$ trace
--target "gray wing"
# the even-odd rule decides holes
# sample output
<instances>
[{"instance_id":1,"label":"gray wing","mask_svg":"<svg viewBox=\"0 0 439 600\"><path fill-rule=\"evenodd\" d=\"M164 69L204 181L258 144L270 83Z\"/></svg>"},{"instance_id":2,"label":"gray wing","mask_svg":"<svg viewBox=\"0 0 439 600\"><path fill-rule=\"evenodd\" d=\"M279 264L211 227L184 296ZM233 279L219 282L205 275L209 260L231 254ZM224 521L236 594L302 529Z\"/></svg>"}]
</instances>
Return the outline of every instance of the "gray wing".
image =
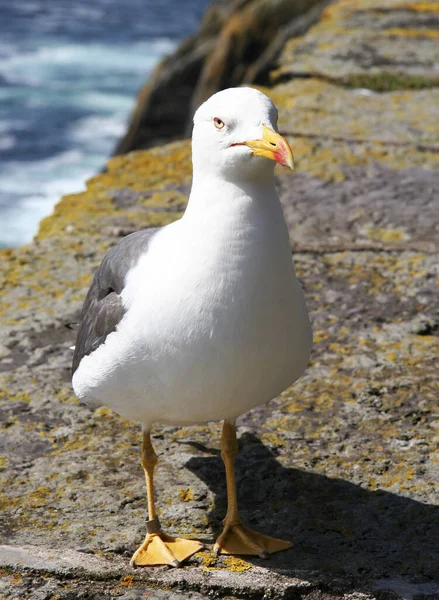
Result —
<instances>
[{"instance_id":1,"label":"gray wing","mask_svg":"<svg viewBox=\"0 0 439 600\"><path fill-rule=\"evenodd\" d=\"M120 296L123 289L128 271L136 265L141 255L145 253L153 236L158 232L160 228L150 228L133 233L125 237L107 253L96 273L83 305L75 347L72 369L73 374L78 367L83 357L92 353L104 342L109 334L115 330L125 313Z\"/></svg>"}]
</instances>

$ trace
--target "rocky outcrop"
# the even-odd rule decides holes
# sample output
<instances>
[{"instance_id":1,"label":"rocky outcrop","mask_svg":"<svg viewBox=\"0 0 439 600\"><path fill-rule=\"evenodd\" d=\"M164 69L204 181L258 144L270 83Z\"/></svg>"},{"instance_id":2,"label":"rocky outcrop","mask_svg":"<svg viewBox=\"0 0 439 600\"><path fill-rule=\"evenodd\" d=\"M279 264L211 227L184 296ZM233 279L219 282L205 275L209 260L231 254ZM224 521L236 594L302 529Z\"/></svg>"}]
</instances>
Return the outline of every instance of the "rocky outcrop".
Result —
<instances>
[{"instance_id":1,"label":"rocky outcrop","mask_svg":"<svg viewBox=\"0 0 439 600\"><path fill-rule=\"evenodd\" d=\"M161 61L147 83L140 92L126 134L118 144L114 154L122 154L132 150L150 147L172 141L190 137L193 113L203 101L218 90L239 85L243 83L263 84L267 82L268 72L274 60L289 37L303 33L316 20L328 0L277 0L268 2L264 0L225 0L212 3L208 8L196 35L184 41L172 55Z\"/></svg>"},{"instance_id":2,"label":"rocky outcrop","mask_svg":"<svg viewBox=\"0 0 439 600\"><path fill-rule=\"evenodd\" d=\"M437 66L439 59L439 13L437 2L406 2L397 0L379 4L373 1L363 2L360 10L353 1L336 2L325 11L324 21L304 38L288 41L277 71L272 74L272 82L284 77L321 77L356 88L365 88L376 91L393 91L399 89L424 89L439 85L439 76Z\"/></svg>"},{"instance_id":3,"label":"rocky outcrop","mask_svg":"<svg viewBox=\"0 0 439 600\"><path fill-rule=\"evenodd\" d=\"M237 471L243 518L254 528L292 539L294 548L267 559L215 559L209 549L224 513L225 495L217 424L194 427L157 427L152 437L159 456L157 487L161 523L170 531L203 539L209 547L181 569L130 570L127 559L144 535L146 503L139 462L140 429L104 408L94 410L74 400L69 378L73 333L63 323L76 320L90 277L108 247L124 234L138 228L168 223L182 214L190 184L190 144L184 141L111 159L107 172L90 179L85 193L64 198L41 226L36 242L23 248L0 251L0 435L1 593L6 598L229 598L296 598L353 599L438 598L438 463L435 421L438 394L437 359L439 349L438 272L439 156L438 93L432 71L437 49L433 27L439 14L439 3L389 0L338 0L302 38L288 41L272 74L274 87L265 89L279 106L281 131L289 137L297 163L296 173L278 172L278 182L289 227L297 272L304 286L314 328L314 351L307 373L278 399L243 416ZM385 87L376 83L384 72L353 58L374 39L374 55L387 55ZM413 86L414 77L425 77L425 85ZM401 55L389 52L398 43ZM416 73L410 58L417 54Z\"/></svg>"}]
</instances>

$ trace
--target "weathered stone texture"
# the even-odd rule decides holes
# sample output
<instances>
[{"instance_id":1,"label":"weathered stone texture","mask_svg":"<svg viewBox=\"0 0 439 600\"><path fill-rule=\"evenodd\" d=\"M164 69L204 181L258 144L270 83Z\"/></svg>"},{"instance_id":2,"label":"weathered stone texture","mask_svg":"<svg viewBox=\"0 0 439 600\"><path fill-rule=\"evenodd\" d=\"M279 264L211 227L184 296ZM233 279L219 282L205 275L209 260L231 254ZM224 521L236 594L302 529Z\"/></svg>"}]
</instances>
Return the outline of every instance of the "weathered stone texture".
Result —
<instances>
[{"instance_id":1,"label":"weathered stone texture","mask_svg":"<svg viewBox=\"0 0 439 600\"><path fill-rule=\"evenodd\" d=\"M304 38L291 40L286 46L280 61L280 67L273 75L274 79L296 75L322 76L352 85L362 82L362 86L376 88L382 91L398 89L431 87L438 84L439 73L437 67L439 60L439 3L434 1L368 0L341 0L328 7L324 12L320 21Z\"/></svg>"},{"instance_id":2,"label":"weathered stone texture","mask_svg":"<svg viewBox=\"0 0 439 600\"><path fill-rule=\"evenodd\" d=\"M439 598L438 420L439 280L438 248L439 180L437 88L368 94L335 84L324 60L319 63L322 78L284 80L289 67L304 58L302 50L308 43L311 58L319 35L339 23L338 44L348 43L351 24L360 23L355 34L367 36L378 19L404 19L405 27L422 33L436 14L436 3L352 2L340 1L332 6L322 22L284 54L279 67L284 70L283 82L268 91L280 108L280 128L292 142L297 164L296 173L278 172L278 183L294 250L296 269L304 287L313 322L314 344L311 366L295 386L270 403L243 416L237 471L243 518L254 528L293 540L293 549L265 560L215 559L209 550L225 511L225 482L219 451L219 423L182 428L157 426L152 437L158 454L157 489L160 518L168 531L202 539L209 547L181 569L130 570L127 560L145 533L146 501L139 459L140 429L104 408L96 410L78 404L71 391L69 370L75 333L63 325L76 320L92 273L110 244L134 229L168 223L182 214L190 186L190 144L183 142L111 159L107 172L92 179L85 193L64 198L50 217L42 222L36 241L27 247L0 251L0 456L1 480L0 563L4 564L0 594L7 598L175 598L310 598Z\"/></svg>"}]
</instances>

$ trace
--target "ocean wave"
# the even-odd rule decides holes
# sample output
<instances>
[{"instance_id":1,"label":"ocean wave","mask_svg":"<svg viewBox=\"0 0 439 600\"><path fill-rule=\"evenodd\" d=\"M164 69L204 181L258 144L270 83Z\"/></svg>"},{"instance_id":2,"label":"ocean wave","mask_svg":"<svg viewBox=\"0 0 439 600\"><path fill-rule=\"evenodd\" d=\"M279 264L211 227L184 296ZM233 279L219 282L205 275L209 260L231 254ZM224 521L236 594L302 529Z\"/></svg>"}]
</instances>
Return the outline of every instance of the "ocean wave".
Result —
<instances>
[{"instance_id":1,"label":"ocean wave","mask_svg":"<svg viewBox=\"0 0 439 600\"><path fill-rule=\"evenodd\" d=\"M29 242L35 233L36 225L41 219L49 214L61 196L80 192L85 189L85 181L95 174L100 165L100 156L88 157L88 162L84 164L84 153L75 149L41 161L11 163L1 170L2 185L0 199L0 246L23 244Z\"/></svg>"},{"instance_id":2,"label":"ocean wave","mask_svg":"<svg viewBox=\"0 0 439 600\"><path fill-rule=\"evenodd\" d=\"M34 39L35 49L8 56L0 61L0 75L10 84L0 90L0 105L10 106L7 119L0 121L0 152L2 156L0 167L1 186L0 193L0 245L14 245L29 242L40 219L49 214L60 197L83 189L83 182L101 169L118 140L124 133L129 113L133 106L136 91L160 56L175 46L168 38L121 45L89 44L54 44L46 39L40 47L38 39ZM40 155L55 147L55 136L65 144L66 152L58 152L42 159ZM20 159L19 144L26 145L29 159L32 154L35 160ZM38 114L43 121L49 118L50 122L40 133L35 120ZM11 49L3 44L2 50L5 55ZM13 157L7 154L10 150L14 151ZM51 114L57 119L52 123Z\"/></svg>"},{"instance_id":3,"label":"ocean wave","mask_svg":"<svg viewBox=\"0 0 439 600\"><path fill-rule=\"evenodd\" d=\"M76 149L63 152L59 154L43 160L23 161L11 161L3 165L0 169L0 176L2 181L0 198L4 199L9 193L24 196L35 195L36 190L41 190L41 195L44 196L47 190L53 189L52 183L62 179L72 172L75 174L73 180L78 181L77 173L82 175L84 172L88 172L94 164L84 164L85 155L83 151Z\"/></svg>"},{"instance_id":4,"label":"ocean wave","mask_svg":"<svg viewBox=\"0 0 439 600\"><path fill-rule=\"evenodd\" d=\"M8 150L14 147L16 143L16 139L14 136L10 135L6 135L2 136L0 134L0 151L3 151Z\"/></svg>"},{"instance_id":5,"label":"ocean wave","mask_svg":"<svg viewBox=\"0 0 439 600\"><path fill-rule=\"evenodd\" d=\"M57 0L53 2L42 0L0 1L3 28L0 47L0 246L27 243L37 229L38 220L50 213L60 196L81 191L85 180L100 170L115 146L116 140L122 135L137 92L159 59L173 50L177 41L194 29L207 0L188 0L182 13L176 0L128 0L125 4L115 0L96 0L91 4L84 1Z\"/></svg>"},{"instance_id":6,"label":"ocean wave","mask_svg":"<svg viewBox=\"0 0 439 600\"><path fill-rule=\"evenodd\" d=\"M19 12L26 13L33 13L37 12L42 9L40 3L36 2L26 2L20 1L22 2L17 3L16 10L17 8Z\"/></svg>"},{"instance_id":7,"label":"ocean wave","mask_svg":"<svg viewBox=\"0 0 439 600\"><path fill-rule=\"evenodd\" d=\"M122 136L126 130L126 113L117 116L115 115L108 116L96 115L82 118L75 122L70 128L70 133L71 139L74 145L79 145L92 151L104 153L115 144L118 139Z\"/></svg>"},{"instance_id":8,"label":"ocean wave","mask_svg":"<svg viewBox=\"0 0 439 600\"><path fill-rule=\"evenodd\" d=\"M61 45L55 41L49 44L45 40L32 51L21 52L15 52L3 58L0 64L0 76L9 84L16 84L20 83L32 86L37 86L49 80L59 78L60 74L67 79L76 73L82 79L98 74L108 75L112 73L116 81L116 74L130 73L145 74L151 70L158 58L167 53L171 52L176 44L169 39L163 38L144 42L139 42L110 46L103 44L67 44ZM34 44L38 45L38 40L34 40Z\"/></svg>"},{"instance_id":9,"label":"ocean wave","mask_svg":"<svg viewBox=\"0 0 439 600\"><path fill-rule=\"evenodd\" d=\"M24 120L12 119L6 120L0 121L0 134L7 134L11 132L16 131L23 130L27 124Z\"/></svg>"},{"instance_id":10,"label":"ocean wave","mask_svg":"<svg viewBox=\"0 0 439 600\"><path fill-rule=\"evenodd\" d=\"M86 91L81 94L80 99L81 106L85 109L102 112L114 112L128 114L134 106L134 99L132 95L118 93L114 93L94 91Z\"/></svg>"}]
</instances>

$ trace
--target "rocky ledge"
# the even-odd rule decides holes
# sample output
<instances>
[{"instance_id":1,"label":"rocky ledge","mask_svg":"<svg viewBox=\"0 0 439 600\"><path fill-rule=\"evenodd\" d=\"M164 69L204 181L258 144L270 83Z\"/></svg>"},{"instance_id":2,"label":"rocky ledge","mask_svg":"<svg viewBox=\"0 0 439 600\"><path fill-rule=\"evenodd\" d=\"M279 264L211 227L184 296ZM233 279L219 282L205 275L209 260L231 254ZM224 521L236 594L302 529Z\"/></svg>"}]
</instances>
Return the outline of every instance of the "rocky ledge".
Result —
<instances>
[{"instance_id":1,"label":"rocky ledge","mask_svg":"<svg viewBox=\"0 0 439 600\"><path fill-rule=\"evenodd\" d=\"M189 142L181 142L113 158L107 172L89 180L86 193L63 198L30 246L0 251L0 365L1 571L0 596L7 598L66 599L219 598L439 599L437 539L439 535L437 424L439 325L438 289L439 129L437 84L439 3L392 0L338 0L323 12L319 21L302 37L288 40L271 75L273 87L264 89L280 107L280 127L295 151L297 170L293 175L279 170L278 182L289 227L296 268L304 286L313 321L314 348L310 367L297 384L272 402L243 416L240 421L240 452L237 463L238 487L244 520L254 528L293 540L293 549L267 559L214 558L210 550L225 510L224 474L219 453L219 425L155 428L153 438L159 457L157 488L161 520L168 531L202 539L208 547L180 569L131 570L127 560L144 535L146 503L139 459L140 429L104 408L93 410L75 401L70 384L72 332L63 325L76 320L90 277L108 247L131 230L170 222L182 214L191 180Z\"/></svg>"}]
</instances>

